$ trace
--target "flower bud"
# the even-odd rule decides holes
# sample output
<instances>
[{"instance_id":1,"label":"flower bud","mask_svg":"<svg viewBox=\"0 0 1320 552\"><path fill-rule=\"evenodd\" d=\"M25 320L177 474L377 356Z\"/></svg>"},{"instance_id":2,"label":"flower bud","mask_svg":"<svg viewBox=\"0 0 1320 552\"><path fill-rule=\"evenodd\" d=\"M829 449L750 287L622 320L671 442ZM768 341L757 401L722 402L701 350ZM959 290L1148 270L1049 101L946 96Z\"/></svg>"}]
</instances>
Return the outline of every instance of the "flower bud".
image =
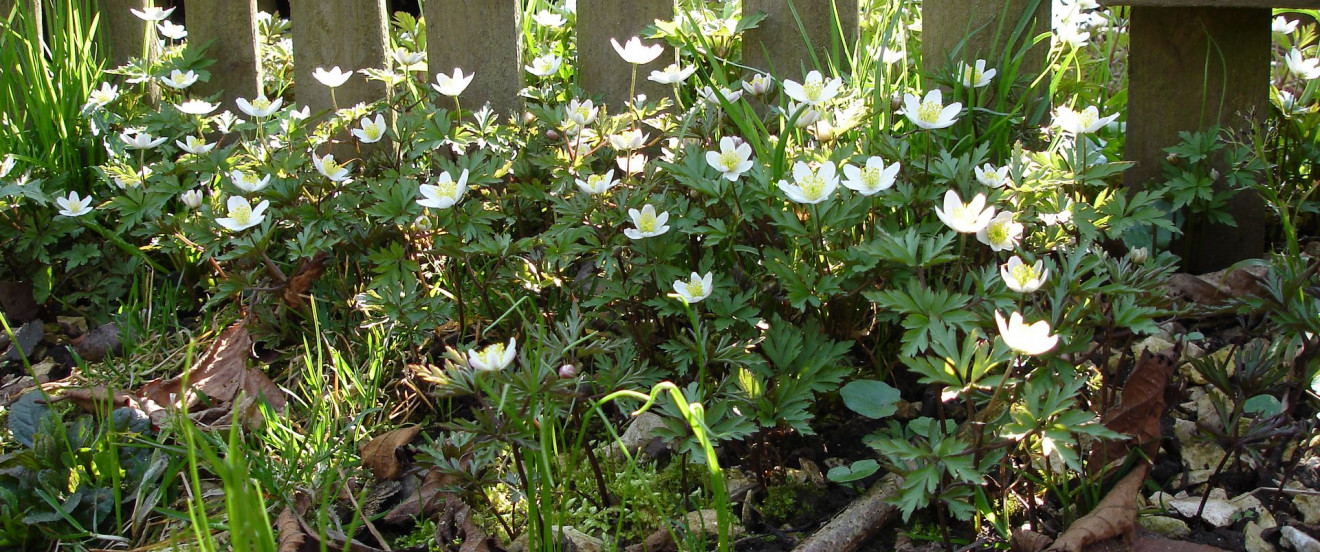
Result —
<instances>
[{"instance_id":1,"label":"flower bud","mask_svg":"<svg viewBox=\"0 0 1320 552\"><path fill-rule=\"evenodd\" d=\"M1149 256L1149 249L1145 247L1134 247L1129 252L1129 256L1132 262L1137 265L1141 265L1145 264Z\"/></svg>"},{"instance_id":2,"label":"flower bud","mask_svg":"<svg viewBox=\"0 0 1320 552\"><path fill-rule=\"evenodd\" d=\"M195 189L185 191L181 195L182 202L191 209L197 209L201 206L203 199L201 192Z\"/></svg>"},{"instance_id":3,"label":"flower bud","mask_svg":"<svg viewBox=\"0 0 1320 552\"><path fill-rule=\"evenodd\" d=\"M552 129L548 129L545 133L546 138L552 141L557 141L561 139L560 133Z\"/></svg>"},{"instance_id":4,"label":"flower bud","mask_svg":"<svg viewBox=\"0 0 1320 552\"><path fill-rule=\"evenodd\" d=\"M576 377L579 373L578 368L573 364L565 364L559 368L558 373L559 377L563 379L570 379Z\"/></svg>"}]
</instances>

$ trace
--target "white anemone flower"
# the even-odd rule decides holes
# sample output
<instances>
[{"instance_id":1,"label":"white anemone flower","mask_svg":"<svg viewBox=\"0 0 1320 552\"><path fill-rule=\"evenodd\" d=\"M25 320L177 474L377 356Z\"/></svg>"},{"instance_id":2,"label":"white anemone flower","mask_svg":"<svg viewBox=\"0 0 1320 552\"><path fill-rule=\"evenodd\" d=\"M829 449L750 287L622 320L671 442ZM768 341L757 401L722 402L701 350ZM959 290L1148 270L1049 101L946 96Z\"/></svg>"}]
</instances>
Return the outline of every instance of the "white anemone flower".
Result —
<instances>
[{"instance_id":1,"label":"white anemone flower","mask_svg":"<svg viewBox=\"0 0 1320 552\"><path fill-rule=\"evenodd\" d=\"M0 161L0 178L4 178L8 176L13 169L16 163L16 159L13 154L9 154L4 157L3 161Z\"/></svg>"},{"instance_id":2,"label":"white anemone flower","mask_svg":"<svg viewBox=\"0 0 1320 552\"><path fill-rule=\"evenodd\" d=\"M887 166L881 157L873 156L868 158L863 168L849 164L843 165L843 173L846 178L843 182L844 186L865 196L870 196L890 188L894 185L901 166L897 161Z\"/></svg>"},{"instance_id":3,"label":"white anemone flower","mask_svg":"<svg viewBox=\"0 0 1320 552\"><path fill-rule=\"evenodd\" d=\"M619 180L614 178L614 170L612 169L601 175L590 175L583 179L575 179L576 185L585 193L592 195L599 195L604 193L619 183Z\"/></svg>"},{"instance_id":4,"label":"white anemone flower","mask_svg":"<svg viewBox=\"0 0 1320 552\"><path fill-rule=\"evenodd\" d=\"M478 371L500 371L511 365L515 358L517 351L515 338L511 338L507 344L499 343L490 345L479 351L474 350L469 352L468 363L471 368Z\"/></svg>"},{"instance_id":5,"label":"white anemone flower","mask_svg":"<svg viewBox=\"0 0 1320 552\"><path fill-rule=\"evenodd\" d=\"M750 94L759 96L770 92L774 87L774 82L773 78L761 73L757 73L752 77L741 84L744 91Z\"/></svg>"},{"instance_id":6,"label":"white anemone flower","mask_svg":"<svg viewBox=\"0 0 1320 552\"><path fill-rule=\"evenodd\" d=\"M140 131L135 129L127 129L120 134L121 140L127 145L134 149L151 149L165 142L168 138L162 137L158 138L144 131Z\"/></svg>"},{"instance_id":7,"label":"white anemone flower","mask_svg":"<svg viewBox=\"0 0 1320 552\"><path fill-rule=\"evenodd\" d=\"M626 45L620 45L617 39L611 37L611 43L616 51L624 61L634 65L644 65L650 63L659 57L663 52L663 46L658 44L649 46L643 46L639 37L635 36L627 40Z\"/></svg>"},{"instance_id":8,"label":"white anemone flower","mask_svg":"<svg viewBox=\"0 0 1320 552\"><path fill-rule=\"evenodd\" d=\"M185 27L166 20L164 20L156 24L157 29L161 36L174 40L182 40L186 38L188 33Z\"/></svg>"},{"instance_id":9,"label":"white anemone flower","mask_svg":"<svg viewBox=\"0 0 1320 552\"><path fill-rule=\"evenodd\" d=\"M1100 117L1096 106L1089 106L1081 111L1077 111L1067 106L1060 106L1056 111L1054 117L1054 124L1060 131L1075 135L1089 134L1096 132L1107 125L1118 117L1117 113L1104 117Z\"/></svg>"},{"instance_id":10,"label":"white anemone flower","mask_svg":"<svg viewBox=\"0 0 1320 552\"><path fill-rule=\"evenodd\" d=\"M404 48L398 48L391 51L391 57L400 68L405 71L419 71L427 69L423 63L426 59L425 52L414 52Z\"/></svg>"},{"instance_id":11,"label":"white anemone flower","mask_svg":"<svg viewBox=\"0 0 1320 552\"><path fill-rule=\"evenodd\" d=\"M1014 220L1015 213L1008 211L1001 211L983 228L976 234L978 241L990 246L993 251L1013 250L1018 246L1024 229L1023 225Z\"/></svg>"},{"instance_id":12,"label":"white anemone flower","mask_svg":"<svg viewBox=\"0 0 1320 552\"><path fill-rule=\"evenodd\" d=\"M117 86L113 86L108 82L103 82L99 88L90 92L86 107L88 108L92 107L101 108L117 99L119 94L119 90Z\"/></svg>"},{"instance_id":13,"label":"white anemone flower","mask_svg":"<svg viewBox=\"0 0 1320 552\"><path fill-rule=\"evenodd\" d=\"M208 115L221 105L217 103L213 104L200 99L190 99L174 106L181 112L190 115L203 116Z\"/></svg>"},{"instance_id":14,"label":"white anemone flower","mask_svg":"<svg viewBox=\"0 0 1320 552\"><path fill-rule=\"evenodd\" d=\"M186 72L175 69L166 77L161 78L162 83L172 88L181 90L187 88L196 82L200 78L194 71L190 70Z\"/></svg>"},{"instance_id":15,"label":"white anemone flower","mask_svg":"<svg viewBox=\"0 0 1320 552\"><path fill-rule=\"evenodd\" d=\"M351 134L363 143L374 143L379 141L385 135L387 128L383 115L378 113L373 121L370 117L365 117L360 120L360 128L351 130Z\"/></svg>"},{"instance_id":16,"label":"white anemone flower","mask_svg":"<svg viewBox=\"0 0 1320 552\"><path fill-rule=\"evenodd\" d=\"M1001 188L1011 182L1010 173L1010 167L1006 166L997 168L989 162L982 166L974 168L975 178L982 184L988 187L995 188Z\"/></svg>"},{"instance_id":17,"label":"white anemone flower","mask_svg":"<svg viewBox=\"0 0 1320 552\"><path fill-rule=\"evenodd\" d=\"M646 155L638 152L627 155L621 155L615 158L615 162L619 169L629 175L636 175L644 172L648 159Z\"/></svg>"},{"instance_id":18,"label":"white anemone flower","mask_svg":"<svg viewBox=\"0 0 1320 552\"><path fill-rule=\"evenodd\" d=\"M720 87L714 88L707 86L703 86L697 90L698 96L708 103L718 106L722 98L731 104L737 102L743 95L743 90L733 90Z\"/></svg>"},{"instance_id":19,"label":"white anemone flower","mask_svg":"<svg viewBox=\"0 0 1320 552\"><path fill-rule=\"evenodd\" d=\"M1304 80L1312 80L1320 76L1320 60L1313 58L1303 58L1302 54L1297 48L1293 48L1284 58L1285 64L1289 71L1297 75Z\"/></svg>"},{"instance_id":20,"label":"white anemone flower","mask_svg":"<svg viewBox=\"0 0 1320 552\"><path fill-rule=\"evenodd\" d=\"M431 85L436 91L443 95L451 97L457 97L461 95L473 80L475 73L469 74L465 76L461 68L455 68L452 76L441 73L436 73L436 82Z\"/></svg>"},{"instance_id":21,"label":"white anemone flower","mask_svg":"<svg viewBox=\"0 0 1320 552\"><path fill-rule=\"evenodd\" d=\"M131 13L140 19L150 22L156 22L163 21L171 15L175 9L174 7L163 9L153 6L149 6L142 10L130 9Z\"/></svg>"},{"instance_id":22,"label":"white anemone flower","mask_svg":"<svg viewBox=\"0 0 1320 552\"><path fill-rule=\"evenodd\" d=\"M327 178L334 182L342 182L347 180L350 175L350 171L349 167L352 163L339 164L336 160L334 154L327 154L321 157L317 157L313 152L312 157L313 163L318 172Z\"/></svg>"},{"instance_id":23,"label":"white anemone flower","mask_svg":"<svg viewBox=\"0 0 1320 552\"><path fill-rule=\"evenodd\" d=\"M424 184L420 186L420 192L424 197L418 200L418 204L428 208L445 209L453 206L461 199L467 188L467 181L469 177L469 171L465 168L456 182L446 170L440 174L435 184Z\"/></svg>"},{"instance_id":24,"label":"white anemone flower","mask_svg":"<svg viewBox=\"0 0 1320 552\"><path fill-rule=\"evenodd\" d=\"M247 193L254 193L263 189L268 185L271 178L269 174L259 178L256 173L236 169L230 172L230 178L235 186Z\"/></svg>"},{"instance_id":25,"label":"white anemone flower","mask_svg":"<svg viewBox=\"0 0 1320 552\"><path fill-rule=\"evenodd\" d=\"M538 10L532 17L533 21L540 25L549 28L558 28L564 26L567 21L563 16L555 12L548 10Z\"/></svg>"},{"instance_id":26,"label":"white anemone flower","mask_svg":"<svg viewBox=\"0 0 1320 552\"><path fill-rule=\"evenodd\" d=\"M189 208L195 210L201 207L204 198L200 190L196 189L191 189L182 193L180 196L181 201Z\"/></svg>"},{"instance_id":27,"label":"white anemone flower","mask_svg":"<svg viewBox=\"0 0 1320 552\"><path fill-rule=\"evenodd\" d=\"M721 172L721 176L730 181L737 181L741 175L751 169L753 165L751 158L753 152L751 145L744 141L737 140L727 136L720 139L720 148L718 152L714 151L706 152L706 159L709 165Z\"/></svg>"},{"instance_id":28,"label":"white anemone flower","mask_svg":"<svg viewBox=\"0 0 1320 552\"><path fill-rule=\"evenodd\" d=\"M642 148L645 144L650 135L644 133L639 129L629 129L617 134L609 136L609 141L612 148L619 151L629 151Z\"/></svg>"},{"instance_id":29,"label":"white anemone flower","mask_svg":"<svg viewBox=\"0 0 1320 552\"><path fill-rule=\"evenodd\" d=\"M672 85L682 83L696 71L695 65L684 68L675 63L669 65L662 70L655 70L650 73L648 80L662 84Z\"/></svg>"},{"instance_id":30,"label":"white anemone flower","mask_svg":"<svg viewBox=\"0 0 1320 552\"><path fill-rule=\"evenodd\" d=\"M569 120L579 126L585 127L594 123L598 116L598 112L591 100L582 100L574 99L569 102L567 110Z\"/></svg>"},{"instance_id":31,"label":"white anemone flower","mask_svg":"<svg viewBox=\"0 0 1320 552\"><path fill-rule=\"evenodd\" d=\"M214 143L209 143L203 138L189 135L182 141L176 140L175 143L180 149L188 153L196 155L202 155L211 151L217 145Z\"/></svg>"},{"instance_id":32,"label":"white anemone flower","mask_svg":"<svg viewBox=\"0 0 1320 552\"><path fill-rule=\"evenodd\" d=\"M259 224L265 219L264 214L269 204L268 200L261 201L254 209L247 199L241 196L230 196L226 202L227 216L215 219L217 224L233 232L239 232Z\"/></svg>"},{"instance_id":33,"label":"white anemone flower","mask_svg":"<svg viewBox=\"0 0 1320 552\"><path fill-rule=\"evenodd\" d=\"M277 98L273 101L269 100L264 94L260 94L250 101L243 98L237 98L236 103L240 110L251 117L260 118L267 117L278 111L282 104L282 98Z\"/></svg>"},{"instance_id":34,"label":"white anemone flower","mask_svg":"<svg viewBox=\"0 0 1320 552\"><path fill-rule=\"evenodd\" d=\"M943 104L942 92L938 89L933 89L927 93L924 99L919 99L915 94L905 93L903 113L909 120L922 129L938 129L945 128L954 124L963 107L960 102L955 102L947 106Z\"/></svg>"},{"instance_id":35,"label":"white anemone flower","mask_svg":"<svg viewBox=\"0 0 1320 552\"><path fill-rule=\"evenodd\" d=\"M939 219L952 229L960 233L976 233L988 226L995 214L995 207L986 207L986 197L979 193L968 203L964 204L955 190L948 190L945 195L943 209L936 206L935 210Z\"/></svg>"},{"instance_id":36,"label":"white anemone flower","mask_svg":"<svg viewBox=\"0 0 1320 552\"><path fill-rule=\"evenodd\" d=\"M325 86L332 88L337 88L345 84L353 74L352 70L345 72L338 66L334 66L328 70L318 66L312 73L313 78Z\"/></svg>"},{"instance_id":37,"label":"white anemone flower","mask_svg":"<svg viewBox=\"0 0 1320 552\"><path fill-rule=\"evenodd\" d=\"M792 202L806 204L817 204L829 199L839 185L839 180L836 167L832 162L826 162L817 169L813 171L808 164L798 160L794 165L793 172L794 182L790 184L787 180L780 180L778 186Z\"/></svg>"},{"instance_id":38,"label":"white anemone flower","mask_svg":"<svg viewBox=\"0 0 1320 552\"><path fill-rule=\"evenodd\" d=\"M997 69L986 69L986 60L978 58L972 66L962 61L959 73L959 77L963 86L971 88L981 88L989 85L994 77L997 73Z\"/></svg>"},{"instance_id":39,"label":"white anemone flower","mask_svg":"<svg viewBox=\"0 0 1320 552\"><path fill-rule=\"evenodd\" d=\"M678 280L673 283L673 288L678 296L687 304L693 304L701 301L710 296L713 291L713 272L708 272L703 276L693 271L688 280Z\"/></svg>"},{"instance_id":40,"label":"white anemone flower","mask_svg":"<svg viewBox=\"0 0 1320 552\"><path fill-rule=\"evenodd\" d=\"M1298 20L1289 20L1281 15L1275 18L1272 23L1272 32L1286 34L1292 34L1296 29L1299 22Z\"/></svg>"},{"instance_id":41,"label":"white anemone flower","mask_svg":"<svg viewBox=\"0 0 1320 552\"><path fill-rule=\"evenodd\" d=\"M1038 260L1032 265L1027 265L1016 254L1000 267L1000 276L1010 290L1020 293L1031 293L1039 289L1048 278L1049 270L1045 268L1042 261Z\"/></svg>"},{"instance_id":42,"label":"white anemone flower","mask_svg":"<svg viewBox=\"0 0 1320 552\"><path fill-rule=\"evenodd\" d=\"M828 102L838 94L842 87L842 80L837 78L826 80L820 72L813 70L807 76L802 84L791 80L785 80L783 86L783 92L795 101L815 106Z\"/></svg>"},{"instance_id":43,"label":"white anemone flower","mask_svg":"<svg viewBox=\"0 0 1320 552\"><path fill-rule=\"evenodd\" d=\"M530 65L525 66L525 70L534 75L540 77L547 77L557 73L562 63L562 57L552 54L547 54L535 58Z\"/></svg>"},{"instance_id":44,"label":"white anemone flower","mask_svg":"<svg viewBox=\"0 0 1320 552\"><path fill-rule=\"evenodd\" d=\"M670 229L666 223L669 217L669 212L657 213L653 205L647 203L640 211L636 209L628 209L635 228L628 228L623 231L629 239L637 240L662 235Z\"/></svg>"},{"instance_id":45,"label":"white anemone flower","mask_svg":"<svg viewBox=\"0 0 1320 552\"><path fill-rule=\"evenodd\" d=\"M69 217L78 217L91 212L93 209L91 205L93 198L89 195L81 199L76 191L71 191L67 197L57 197L56 202L61 208L58 214Z\"/></svg>"},{"instance_id":46,"label":"white anemone flower","mask_svg":"<svg viewBox=\"0 0 1320 552\"><path fill-rule=\"evenodd\" d=\"M1032 356L1040 355L1054 348L1058 341L1058 336L1050 334L1051 329L1048 321L1043 320L1030 324L1026 324L1020 312L1012 312L1007 322L996 309L995 317L998 328L1005 343L1012 349L1020 353Z\"/></svg>"}]
</instances>

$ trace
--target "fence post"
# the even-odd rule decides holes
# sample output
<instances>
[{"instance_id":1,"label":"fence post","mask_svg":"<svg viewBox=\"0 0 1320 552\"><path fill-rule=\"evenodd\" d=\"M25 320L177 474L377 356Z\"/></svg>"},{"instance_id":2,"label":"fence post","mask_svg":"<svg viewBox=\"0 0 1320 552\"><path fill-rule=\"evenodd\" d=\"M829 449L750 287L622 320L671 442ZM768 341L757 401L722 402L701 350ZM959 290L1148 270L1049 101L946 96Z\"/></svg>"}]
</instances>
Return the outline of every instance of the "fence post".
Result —
<instances>
[{"instance_id":1,"label":"fence post","mask_svg":"<svg viewBox=\"0 0 1320 552\"><path fill-rule=\"evenodd\" d=\"M947 78L954 78L957 60L971 62L977 59L987 59L988 67L997 68L1002 72L1002 60L1011 58L1020 48L1030 45L1035 36L1050 32L1052 0L925 0L922 4L922 56L924 70L931 75L943 74ZM1031 46L1018 71L1018 75L1033 77L1043 72L1050 44L1046 42ZM1009 42L1014 30L1024 20L1020 18L1030 18L1017 39ZM954 52L965 38L966 42L962 50Z\"/></svg>"},{"instance_id":2,"label":"fence post","mask_svg":"<svg viewBox=\"0 0 1320 552\"><path fill-rule=\"evenodd\" d=\"M642 30L657 19L666 20L673 18L674 8L673 0L633 0L625 2L617 0L578 0L577 10L579 83L589 94L602 94L606 103L617 107L625 104L629 99L632 66L621 58L611 44L612 37L622 44L632 37L640 35ZM673 61L672 51L667 51L654 62L637 68L636 92L654 100L664 97L669 93L668 87L646 79L652 70L660 69ZM644 44L665 44L660 41L644 40Z\"/></svg>"},{"instance_id":3,"label":"fence post","mask_svg":"<svg viewBox=\"0 0 1320 552\"><path fill-rule=\"evenodd\" d=\"M747 65L769 72L773 72L777 77L797 79L810 70L819 69L827 73L832 65L842 72L847 69L848 55L856 45L859 34L859 6L857 0L743 0L743 11L746 16L762 10L767 15L757 28L751 29L744 34L743 55Z\"/></svg>"},{"instance_id":4,"label":"fence post","mask_svg":"<svg viewBox=\"0 0 1320 552\"><path fill-rule=\"evenodd\" d=\"M427 26L427 53L430 78L436 73L452 75L454 68L461 68L465 74L475 73L473 80L462 96L466 105L478 107L488 102L497 113L506 114L522 110L519 95L522 85L522 65L520 61L520 15L522 2L515 0L425 0L422 7ZM455 21L452 14L462 14L461 21Z\"/></svg>"},{"instance_id":5,"label":"fence post","mask_svg":"<svg viewBox=\"0 0 1320 552\"><path fill-rule=\"evenodd\" d=\"M205 55L218 61L209 67L211 75L209 82L200 82L195 85L197 92L205 97L224 92L220 99L225 109L235 109L233 100L238 97L249 97L256 91L261 89L261 67L257 42L257 32L255 18L257 11L257 0L189 0L186 16L190 43L200 45L210 42Z\"/></svg>"},{"instance_id":6,"label":"fence post","mask_svg":"<svg viewBox=\"0 0 1320 552\"><path fill-rule=\"evenodd\" d=\"M4 20L17 3L22 11L26 8L27 13L33 14L36 18L37 28L41 28L42 22L42 8L41 0L0 0L0 21Z\"/></svg>"},{"instance_id":7,"label":"fence post","mask_svg":"<svg viewBox=\"0 0 1320 552\"><path fill-rule=\"evenodd\" d=\"M154 5L152 0L99 0L100 14L100 35L106 37L110 50L109 60L111 68L124 65L132 58L142 57L143 52L143 43L146 23L131 13L130 9L142 10L146 7Z\"/></svg>"},{"instance_id":8,"label":"fence post","mask_svg":"<svg viewBox=\"0 0 1320 552\"><path fill-rule=\"evenodd\" d=\"M331 89L323 85L311 75L319 67L327 69L337 65L344 71L386 67L386 53L388 40L385 0L290 0L290 16L293 34L296 96L298 103L308 105L314 113L333 108ZM378 81L368 81L362 74L354 74L345 84L334 90L334 99L340 107L352 106L360 102L372 102L384 98L387 93L385 84Z\"/></svg>"}]
</instances>

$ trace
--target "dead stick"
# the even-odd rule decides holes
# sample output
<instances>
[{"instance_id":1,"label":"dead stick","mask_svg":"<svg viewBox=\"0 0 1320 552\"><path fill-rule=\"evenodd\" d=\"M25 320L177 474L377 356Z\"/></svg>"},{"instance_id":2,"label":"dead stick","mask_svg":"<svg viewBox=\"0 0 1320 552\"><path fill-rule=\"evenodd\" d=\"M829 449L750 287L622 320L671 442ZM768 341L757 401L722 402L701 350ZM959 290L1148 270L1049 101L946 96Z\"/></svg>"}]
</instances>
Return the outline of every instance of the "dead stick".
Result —
<instances>
[{"instance_id":1,"label":"dead stick","mask_svg":"<svg viewBox=\"0 0 1320 552\"><path fill-rule=\"evenodd\" d=\"M890 473L874 484L870 489L797 547L793 552L851 552L881 529L899 511L896 507L888 503L889 499L897 494L902 484L902 479L895 474Z\"/></svg>"}]
</instances>

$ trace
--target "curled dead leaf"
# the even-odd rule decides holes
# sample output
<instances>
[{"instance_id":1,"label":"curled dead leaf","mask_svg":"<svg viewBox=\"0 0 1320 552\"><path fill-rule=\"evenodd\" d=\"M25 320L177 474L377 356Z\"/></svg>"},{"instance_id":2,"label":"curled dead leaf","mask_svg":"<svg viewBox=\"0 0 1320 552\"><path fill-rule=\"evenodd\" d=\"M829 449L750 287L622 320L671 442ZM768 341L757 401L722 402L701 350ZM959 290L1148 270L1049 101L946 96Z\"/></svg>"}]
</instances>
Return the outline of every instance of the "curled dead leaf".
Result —
<instances>
[{"instance_id":1,"label":"curled dead leaf","mask_svg":"<svg viewBox=\"0 0 1320 552\"><path fill-rule=\"evenodd\" d=\"M1130 441L1111 441L1096 449L1090 461L1094 466L1103 466L1114 460L1125 457L1135 447L1142 448L1147 458L1153 458L1158 451L1162 436L1160 422L1165 410L1165 389L1181 355L1181 344L1168 350L1153 354L1147 350L1143 351L1132 373L1124 385L1119 404L1103 415L1103 423L1108 429L1130 436Z\"/></svg>"},{"instance_id":2,"label":"curled dead leaf","mask_svg":"<svg viewBox=\"0 0 1320 552\"><path fill-rule=\"evenodd\" d=\"M311 258L302 262L295 273L288 281L282 293L282 298L287 305L295 309L302 309L306 303L304 298L311 287L324 274L325 262L331 256L325 252L319 252Z\"/></svg>"},{"instance_id":3,"label":"curled dead leaf","mask_svg":"<svg viewBox=\"0 0 1320 552\"><path fill-rule=\"evenodd\" d=\"M1121 536L1127 543L1131 543L1134 535L1136 514L1138 510L1136 499L1149 470L1149 464L1141 463L1113 487L1092 512L1074 522L1047 550L1054 551L1081 552L1089 545Z\"/></svg>"},{"instance_id":4,"label":"curled dead leaf","mask_svg":"<svg viewBox=\"0 0 1320 552\"><path fill-rule=\"evenodd\" d=\"M398 457L398 450L410 442L420 433L420 426L411 426L393 430L372 439L361 448L362 464L379 480L395 480L402 474L403 466Z\"/></svg>"}]
</instances>

